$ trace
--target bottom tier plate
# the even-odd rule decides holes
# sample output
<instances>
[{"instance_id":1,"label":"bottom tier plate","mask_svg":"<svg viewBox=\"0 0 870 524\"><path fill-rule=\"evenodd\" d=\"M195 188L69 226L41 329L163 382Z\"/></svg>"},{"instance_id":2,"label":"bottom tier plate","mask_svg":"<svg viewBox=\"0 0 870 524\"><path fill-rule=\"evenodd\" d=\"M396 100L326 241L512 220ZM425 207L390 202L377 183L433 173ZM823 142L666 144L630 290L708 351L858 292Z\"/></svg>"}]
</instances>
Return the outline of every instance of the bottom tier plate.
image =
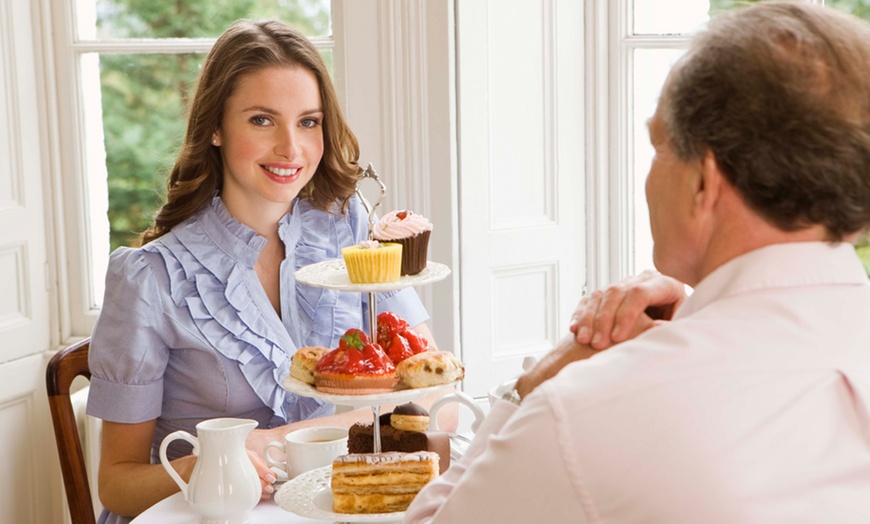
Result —
<instances>
[{"instance_id":1,"label":"bottom tier plate","mask_svg":"<svg viewBox=\"0 0 870 524\"><path fill-rule=\"evenodd\" d=\"M384 523L401 522L404 516L404 512L369 514L344 514L332 512L332 496L330 487L331 475L331 465L306 472L287 482L279 488L274 497L277 504L283 509L297 514L304 517L352 523L362 522L371 523Z\"/></svg>"}]
</instances>

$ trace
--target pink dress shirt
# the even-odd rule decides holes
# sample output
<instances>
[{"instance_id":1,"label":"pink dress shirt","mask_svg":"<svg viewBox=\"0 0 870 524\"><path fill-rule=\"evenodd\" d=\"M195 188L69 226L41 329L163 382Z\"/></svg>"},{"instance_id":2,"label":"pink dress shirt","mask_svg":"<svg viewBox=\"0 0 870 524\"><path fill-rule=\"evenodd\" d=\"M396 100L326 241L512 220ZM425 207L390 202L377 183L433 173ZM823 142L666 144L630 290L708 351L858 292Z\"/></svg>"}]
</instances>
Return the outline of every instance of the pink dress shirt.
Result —
<instances>
[{"instance_id":1,"label":"pink dress shirt","mask_svg":"<svg viewBox=\"0 0 870 524\"><path fill-rule=\"evenodd\" d=\"M718 268L699 284L672 321L587 360L570 365L524 400L521 408L500 400L483 424L466 456L421 492L407 512L405 522L461 523L472 522L562 523L870 523L870 283L851 245L808 242L769 246L743 255Z\"/></svg>"}]
</instances>

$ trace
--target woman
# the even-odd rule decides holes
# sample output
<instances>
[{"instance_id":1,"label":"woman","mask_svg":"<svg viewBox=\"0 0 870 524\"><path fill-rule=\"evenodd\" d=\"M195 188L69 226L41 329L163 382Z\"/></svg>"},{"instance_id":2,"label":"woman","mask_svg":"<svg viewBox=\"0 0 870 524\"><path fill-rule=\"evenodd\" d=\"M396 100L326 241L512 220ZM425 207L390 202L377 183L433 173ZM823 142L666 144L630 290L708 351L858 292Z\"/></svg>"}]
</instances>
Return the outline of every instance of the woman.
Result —
<instances>
[{"instance_id":1,"label":"woman","mask_svg":"<svg viewBox=\"0 0 870 524\"><path fill-rule=\"evenodd\" d=\"M335 346L346 328L363 326L367 317L364 293L343 293L295 284L293 273L301 266L340 256L341 247L357 243L367 236L367 215L353 191L360 176L358 143L342 117L330 78L319 53L306 38L278 21L240 21L229 28L217 41L205 61L192 102L185 140L169 179L167 201L156 216L154 226L142 235L142 248L119 248L110 259L103 310L93 333L90 356L92 380L88 412L104 420L99 481L100 498L108 510L101 522L123 522L179 489L156 459L156 451L165 435L180 429L192 432L199 420L229 416L256 419L261 429L253 431L247 444L268 496L275 478L259 457L265 443L303 425L347 423L359 414L332 415L333 406L287 393L281 386L293 352L306 345ZM411 288L379 298L378 310L394 310L431 341L425 310ZM168 452L175 468L187 479L196 461L181 441Z\"/></svg>"}]
</instances>

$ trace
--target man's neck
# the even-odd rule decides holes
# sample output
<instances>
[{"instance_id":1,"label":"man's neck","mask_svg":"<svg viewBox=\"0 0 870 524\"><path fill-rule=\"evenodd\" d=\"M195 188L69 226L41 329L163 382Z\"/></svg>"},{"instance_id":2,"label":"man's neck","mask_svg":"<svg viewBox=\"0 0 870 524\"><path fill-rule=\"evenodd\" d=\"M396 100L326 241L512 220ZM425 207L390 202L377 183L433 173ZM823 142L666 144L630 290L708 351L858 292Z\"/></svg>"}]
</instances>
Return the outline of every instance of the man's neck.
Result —
<instances>
[{"instance_id":1,"label":"man's neck","mask_svg":"<svg viewBox=\"0 0 870 524\"><path fill-rule=\"evenodd\" d=\"M784 231L771 224L743 204L740 210L732 210L727 220L717 220L717 226L710 238L710 242L699 268L696 283L727 262L741 255L769 245L786 243L823 241L827 240L827 231L824 226L816 225L795 231Z\"/></svg>"}]
</instances>

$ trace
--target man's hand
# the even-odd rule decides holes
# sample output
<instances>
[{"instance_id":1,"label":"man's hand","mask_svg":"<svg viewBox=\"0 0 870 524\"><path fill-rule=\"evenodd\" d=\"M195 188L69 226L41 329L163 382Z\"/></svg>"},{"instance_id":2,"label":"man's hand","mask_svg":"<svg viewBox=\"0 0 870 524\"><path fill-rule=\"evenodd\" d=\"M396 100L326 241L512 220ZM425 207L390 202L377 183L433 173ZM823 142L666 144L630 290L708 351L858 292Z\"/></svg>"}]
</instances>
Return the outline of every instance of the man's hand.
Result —
<instances>
[{"instance_id":1,"label":"man's hand","mask_svg":"<svg viewBox=\"0 0 870 524\"><path fill-rule=\"evenodd\" d=\"M587 345L577 343L573 334L569 334L560 341L558 345L531 368L520 376L516 383L515 388L520 397L523 398L534 390L540 384L556 375L563 368L572 362L588 358L598 352Z\"/></svg>"},{"instance_id":2,"label":"man's hand","mask_svg":"<svg viewBox=\"0 0 870 524\"><path fill-rule=\"evenodd\" d=\"M597 290L581 300L572 316L570 329L575 335L576 341L581 344L588 344L596 350L601 350L634 337L663 320L670 320L678 306L685 300L686 296L683 284L676 280L651 270L647 270L636 276L629 277L602 290Z\"/></svg>"}]
</instances>

